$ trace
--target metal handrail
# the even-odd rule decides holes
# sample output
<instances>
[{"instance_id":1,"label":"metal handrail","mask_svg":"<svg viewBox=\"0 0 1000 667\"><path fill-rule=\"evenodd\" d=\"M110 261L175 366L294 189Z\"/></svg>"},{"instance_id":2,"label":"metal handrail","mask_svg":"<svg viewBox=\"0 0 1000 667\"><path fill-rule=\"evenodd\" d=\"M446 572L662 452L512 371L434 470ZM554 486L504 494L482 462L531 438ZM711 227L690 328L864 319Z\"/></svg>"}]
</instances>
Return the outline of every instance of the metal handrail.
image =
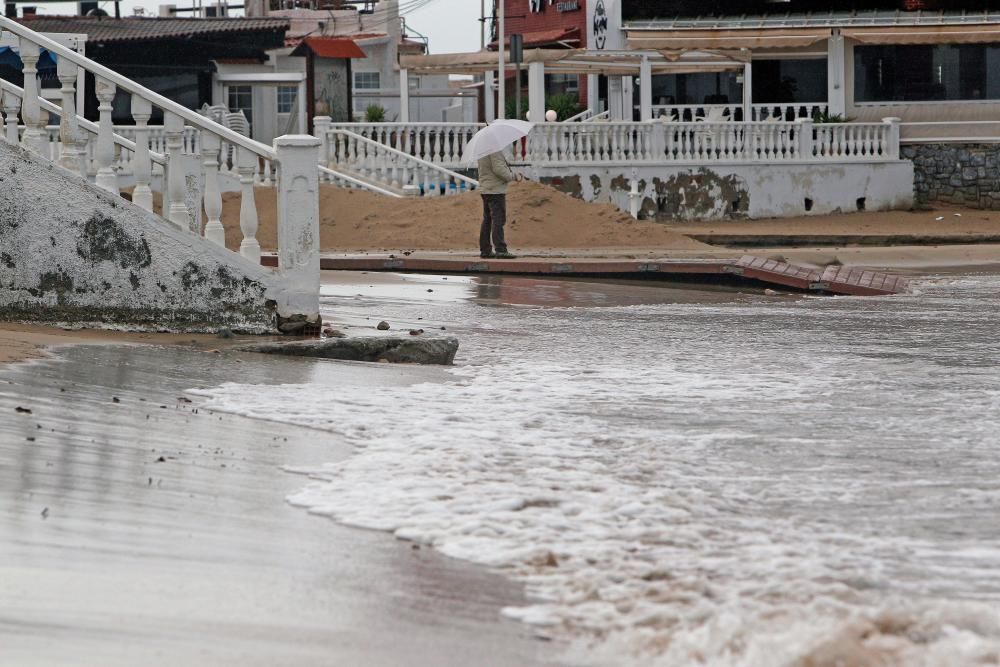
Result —
<instances>
[{"instance_id":1,"label":"metal handrail","mask_svg":"<svg viewBox=\"0 0 1000 667\"><path fill-rule=\"evenodd\" d=\"M52 53L115 85L119 88L147 100L159 108L180 117L195 127L208 131L231 143L239 146L269 160L277 160L273 148L235 132L181 105L74 51L6 17L0 16L0 28L26 39Z\"/></svg>"}]
</instances>

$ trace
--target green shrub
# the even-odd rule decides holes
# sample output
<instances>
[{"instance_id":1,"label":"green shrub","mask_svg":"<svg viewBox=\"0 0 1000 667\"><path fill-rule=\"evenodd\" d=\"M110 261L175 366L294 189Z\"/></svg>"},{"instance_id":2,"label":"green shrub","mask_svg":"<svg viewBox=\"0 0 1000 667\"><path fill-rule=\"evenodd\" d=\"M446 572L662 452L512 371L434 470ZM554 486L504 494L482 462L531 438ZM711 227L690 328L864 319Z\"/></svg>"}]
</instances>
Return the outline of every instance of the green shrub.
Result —
<instances>
[{"instance_id":1,"label":"green shrub","mask_svg":"<svg viewBox=\"0 0 1000 667\"><path fill-rule=\"evenodd\" d=\"M571 94L552 95L546 99L546 110L556 110L558 121L563 121L579 113L583 110L576 96Z\"/></svg>"},{"instance_id":2,"label":"green shrub","mask_svg":"<svg viewBox=\"0 0 1000 667\"><path fill-rule=\"evenodd\" d=\"M385 118L385 108L377 104L370 104L365 111L365 122L372 123L384 122Z\"/></svg>"},{"instance_id":3,"label":"green shrub","mask_svg":"<svg viewBox=\"0 0 1000 667\"><path fill-rule=\"evenodd\" d=\"M847 118L840 114L831 114L826 111L817 111L813 116L814 123L825 124L846 123L851 122L851 118Z\"/></svg>"}]
</instances>

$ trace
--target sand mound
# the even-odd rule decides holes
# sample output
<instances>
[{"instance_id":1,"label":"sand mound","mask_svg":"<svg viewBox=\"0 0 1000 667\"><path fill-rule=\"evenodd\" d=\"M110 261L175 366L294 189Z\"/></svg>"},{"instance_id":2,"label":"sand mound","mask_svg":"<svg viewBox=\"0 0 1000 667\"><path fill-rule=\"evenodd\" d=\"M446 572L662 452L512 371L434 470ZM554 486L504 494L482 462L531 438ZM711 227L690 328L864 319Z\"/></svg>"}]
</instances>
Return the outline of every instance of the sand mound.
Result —
<instances>
[{"instance_id":1,"label":"sand mound","mask_svg":"<svg viewBox=\"0 0 1000 667\"><path fill-rule=\"evenodd\" d=\"M376 250L478 250L478 235L482 212L481 197L474 192L450 197L395 199L367 192L323 185L320 197L322 247L324 251L341 252ZM507 240L512 249L604 248L609 247L704 249L710 247L653 222L636 222L610 204L590 204L538 183L524 182L512 185L508 194ZM270 188L256 188L260 226L257 238L265 250L274 250L276 243L275 220L275 191ZM228 247L238 249L242 236L238 225L240 200L239 193L225 193L223 219Z\"/></svg>"}]
</instances>

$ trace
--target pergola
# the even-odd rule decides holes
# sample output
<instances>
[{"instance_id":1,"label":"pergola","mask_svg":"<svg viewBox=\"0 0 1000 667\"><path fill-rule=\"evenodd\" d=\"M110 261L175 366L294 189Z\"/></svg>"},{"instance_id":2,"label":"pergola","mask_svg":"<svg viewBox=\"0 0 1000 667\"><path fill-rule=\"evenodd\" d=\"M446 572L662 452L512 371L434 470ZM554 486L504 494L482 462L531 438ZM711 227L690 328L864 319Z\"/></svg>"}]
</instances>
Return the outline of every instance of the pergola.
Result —
<instances>
[{"instance_id":1,"label":"pergola","mask_svg":"<svg viewBox=\"0 0 1000 667\"><path fill-rule=\"evenodd\" d=\"M743 106L745 118L749 118L750 96L750 53L748 49L688 50L643 50L601 51L577 49L532 49L524 51L522 64L527 66L529 86L529 121L542 123L545 119L544 74L601 75L626 78L638 77L640 89L640 120L652 120L652 76L662 74L684 74L706 72L743 71L745 78ZM476 53L399 56L402 108L407 109L407 73L484 75L487 90L492 88L498 65L498 53L491 51L481 51ZM487 117L494 117L492 95L487 95ZM516 68L507 59L505 69L511 73ZM400 122L409 121L404 115Z\"/></svg>"}]
</instances>

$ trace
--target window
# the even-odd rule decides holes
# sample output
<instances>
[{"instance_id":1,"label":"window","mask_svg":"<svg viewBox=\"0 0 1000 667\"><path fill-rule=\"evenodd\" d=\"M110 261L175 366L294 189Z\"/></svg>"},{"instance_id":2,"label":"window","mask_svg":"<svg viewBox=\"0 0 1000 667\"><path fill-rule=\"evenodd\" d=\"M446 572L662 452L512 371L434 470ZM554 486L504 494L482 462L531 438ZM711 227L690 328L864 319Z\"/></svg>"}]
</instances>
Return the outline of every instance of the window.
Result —
<instances>
[{"instance_id":1,"label":"window","mask_svg":"<svg viewBox=\"0 0 1000 667\"><path fill-rule=\"evenodd\" d=\"M755 60L752 65L752 74L753 102L770 104L789 103L808 103L823 102L827 100L828 92L827 84L828 74L826 59L790 59L786 60Z\"/></svg>"},{"instance_id":2,"label":"window","mask_svg":"<svg viewBox=\"0 0 1000 667\"><path fill-rule=\"evenodd\" d=\"M379 104L380 100L376 95L365 95L366 91L378 90L380 87L380 72L354 72L353 76L354 80L354 91L353 104L355 112L364 112L369 105L375 104Z\"/></svg>"},{"instance_id":3,"label":"window","mask_svg":"<svg viewBox=\"0 0 1000 667\"><path fill-rule=\"evenodd\" d=\"M298 91L298 86L278 86L276 91L277 99L277 113L282 114L288 114L293 112Z\"/></svg>"},{"instance_id":4,"label":"window","mask_svg":"<svg viewBox=\"0 0 1000 667\"><path fill-rule=\"evenodd\" d=\"M547 94L552 95L578 95L580 90L579 81L579 76L575 74L551 74L545 76L546 80L545 86Z\"/></svg>"},{"instance_id":5,"label":"window","mask_svg":"<svg viewBox=\"0 0 1000 667\"><path fill-rule=\"evenodd\" d=\"M861 46L855 47L855 100L860 102L940 101L1000 99L1000 44L972 44L968 45L905 45Z\"/></svg>"},{"instance_id":6,"label":"window","mask_svg":"<svg viewBox=\"0 0 1000 667\"><path fill-rule=\"evenodd\" d=\"M253 122L252 111L253 106L252 101L253 93L252 86L248 85L228 86L228 106L231 112L243 111L248 123L252 127Z\"/></svg>"},{"instance_id":7,"label":"window","mask_svg":"<svg viewBox=\"0 0 1000 667\"><path fill-rule=\"evenodd\" d=\"M380 89L380 72L354 72L354 86L355 90L365 90Z\"/></svg>"}]
</instances>

